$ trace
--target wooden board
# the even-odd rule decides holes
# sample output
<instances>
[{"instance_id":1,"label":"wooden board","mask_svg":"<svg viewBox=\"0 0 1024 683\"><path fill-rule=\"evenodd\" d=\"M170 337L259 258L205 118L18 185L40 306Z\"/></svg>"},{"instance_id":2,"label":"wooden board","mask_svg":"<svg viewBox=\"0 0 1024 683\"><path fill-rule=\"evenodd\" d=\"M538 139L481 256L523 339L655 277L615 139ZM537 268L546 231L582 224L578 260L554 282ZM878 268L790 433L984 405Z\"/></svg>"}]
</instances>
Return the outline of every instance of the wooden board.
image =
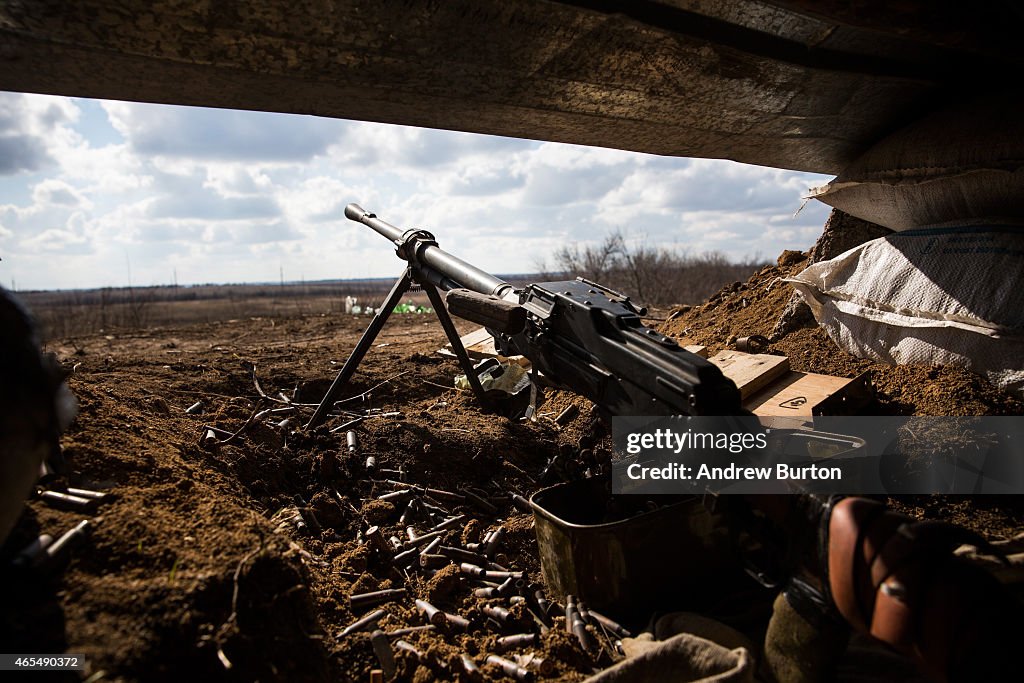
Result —
<instances>
[{"instance_id":1,"label":"wooden board","mask_svg":"<svg viewBox=\"0 0 1024 683\"><path fill-rule=\"evenodd\" d=\"M470 358L477 360L494 357L504 359L495 348L493 337L487 332L486 328L482 327L463 335L460 339ZM447 358L457 358L449 343L437 351L438 354ZM522 356L515 356L507 359L526 367L530 366L529 360Z\"/></svg>"},{"instance_id":2,"label":"wooden board","mask_svg":"<svg viewBox=\"0 0 1024 683\"><path fill-rule=\"evenodd\" d=\"M725 376L733 380L739 389L743 400L751 396L789 371L789 358L782 356L763 354L750 354L737 351L726 350L720 352L708 360L720 368Z\"/></svg>"},{"instance_id":3,"label":"wooden board","mask_svg":"<svg viewBox=\"0 0 1024 683\"><path fill-rule=\"evenodd\" d=\"M708 358L708 350L706 346L700 345L685 345L683 348L688 351L697 355L703 358Z\"/></svg>"},{"instance_id":4,"label":"wooden board","mask_svg":"<svg viewBox=\"0 0 1024 683\"><path fill-rule=\"evenodd\" d=\"M807 417L821 415L834 415L855 414L871 400L870 375L866 372L854 379L791 371L743 402L743 407L759 416L776 416Z\"/></svg>"}]
</instances>

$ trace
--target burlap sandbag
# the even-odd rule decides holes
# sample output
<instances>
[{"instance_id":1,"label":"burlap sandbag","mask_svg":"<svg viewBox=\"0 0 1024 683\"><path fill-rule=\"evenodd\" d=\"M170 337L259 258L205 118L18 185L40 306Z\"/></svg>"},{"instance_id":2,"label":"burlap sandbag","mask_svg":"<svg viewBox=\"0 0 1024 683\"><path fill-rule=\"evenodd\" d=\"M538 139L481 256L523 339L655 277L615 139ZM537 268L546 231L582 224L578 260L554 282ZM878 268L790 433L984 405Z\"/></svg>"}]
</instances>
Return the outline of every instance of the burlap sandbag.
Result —
<instances>
[{"instance_id":1,"label":"burlap sandbag","mask_svg":"<svg viewBox=\"0 0 1024 683\"><path fill-rule=\"evenodd\" d=\"M627 659L587 679L587 683L643 683L651 681L670 683L714 682L753 683L755 667L749 643L743 635L719 622L691 613L673 613L660 618L655 627L654 633L623 640L623 646Z\"/></svg>"},{"instance_id":2,"label":"burlap sandbag","mask_svg":"<svg viewBox=\"0 0 1024 683\"><path fill-rule=\"evenodd\" d=\"M897 231L950 224L979 223L986 219L1020 226L1024 215L1024 142L1024 121L1020 115L1024 96L1017 87L1002 93L989 93L975 101L956 101L883 139L857 159L829 184L811 190L810 196L854 216Z\"/></svg>"}]
</instances>

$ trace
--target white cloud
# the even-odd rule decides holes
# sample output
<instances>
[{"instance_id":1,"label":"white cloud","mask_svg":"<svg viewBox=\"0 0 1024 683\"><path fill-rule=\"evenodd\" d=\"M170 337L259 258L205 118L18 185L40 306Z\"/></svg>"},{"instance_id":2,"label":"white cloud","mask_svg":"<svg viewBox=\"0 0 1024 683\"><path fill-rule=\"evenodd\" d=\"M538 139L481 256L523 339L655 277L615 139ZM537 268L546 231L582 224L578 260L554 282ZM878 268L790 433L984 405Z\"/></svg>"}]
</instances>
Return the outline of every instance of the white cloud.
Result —
<instances>
[{"instance_id":1,"label":"white cloud","mask_svg":"<svg viewBox=\"0 0 1024 683\"><path fill-rule=\"evenodd\" d=\"M443 248L496 273L526 272L567 241L597 242L615 228L652 245L673 245L693 251L715 249L737 258L758 253L771 257L786 248L808 248L819 233L828 208L813 204L793 218L805 188L822 182L822 177L719 161L660 157L606 149L299 116L111 102L97 104L40 96L0 96L0 135L14 140L10 175L0 178L0 237L5 245L0 280L14 276L23 287L74 287L124 284L129 260L135 284L167 283L176 269L179 282L277 280L279 267L287 278L394 276L401 268L385 239L343 218L344 205L354 201L400 227L424 227L434 232ZM52 253L73 254L73 259L52 259Z\"/></svg>"},{"instance_id":2,"label":"white cloud","mask_svg":"<svg viewBox=\"0 0 1024 683\"><path fill-rule=\"evenodd\" d=\"M40 171L56 163L50 149L54 138L67 139L71 134L69 127L78 117L78 108L68 99L42 96L28 96L18 93L0 92L0 175L12 175L24 172Z\"/></svg>"},{"instance_id":3,"label":"white cloud","mask_svg":"<svg viewBox=\"0 0 1024 683\"><path fill-rule=\"evenodd\" d=\"M32 196L36 206L43 208L53 206L74 208L78 207L91 208L91 202L77 189L62 180L50 178L42 181L33 188Z\"/></svg>"},{"instance_id":4,"label":"white cloud","mask_svg":"<svg viewBox=\"0 0 1024 683\"><path fill-rule=\"evenodd\" d=\"M344 134L345 124L336 120L315 117L178 106L116 102L105 102L104 106L114 127L127 141L132 150L139 155L217 161L230 160L253 161L304 162L322 154Z\"/></svg>"}]
</instances>

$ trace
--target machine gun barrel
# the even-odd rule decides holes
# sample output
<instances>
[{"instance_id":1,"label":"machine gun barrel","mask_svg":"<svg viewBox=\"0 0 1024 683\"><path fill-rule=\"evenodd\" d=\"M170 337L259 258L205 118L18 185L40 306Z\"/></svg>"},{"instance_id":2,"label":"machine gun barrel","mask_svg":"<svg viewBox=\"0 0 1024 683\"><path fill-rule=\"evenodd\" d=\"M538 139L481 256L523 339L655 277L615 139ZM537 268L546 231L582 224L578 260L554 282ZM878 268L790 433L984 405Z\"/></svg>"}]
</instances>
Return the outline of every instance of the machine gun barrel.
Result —
<instances>
[{"instance_id":1,"label":"machine gun barrel","mask_svg":"<svg viewBox=\"0 0 1024 683\"><path fill-rule=\"evenodd\" d=\"M403 230L378 218L355 203L346 205L345 216L351 220L362 223L396 244L399 256L410 263L438 287L446 291L459 288L467 289L486 295L493 295L503 298L514 289L512 285L438 248L432 234L424 230Z\"/></svg>"}]
</instances>

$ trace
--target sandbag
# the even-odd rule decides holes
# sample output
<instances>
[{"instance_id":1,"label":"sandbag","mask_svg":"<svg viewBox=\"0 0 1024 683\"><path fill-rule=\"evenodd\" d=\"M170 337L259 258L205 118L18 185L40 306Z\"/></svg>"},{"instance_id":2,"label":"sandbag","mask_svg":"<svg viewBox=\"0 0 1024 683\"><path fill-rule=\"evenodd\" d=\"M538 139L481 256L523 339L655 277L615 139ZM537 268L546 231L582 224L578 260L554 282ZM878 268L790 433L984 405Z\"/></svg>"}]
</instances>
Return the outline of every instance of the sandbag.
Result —
<instances>
[{"instance_id":1,"label":"sandbag","mask_svg":"<svg viewBox=\"0 0 1024 683\"><path fill-rule=\"evenodd\" d=\"M588 678L584 683L646 683L650 681L662 681L666 683L754 683L755 662L751 652L753 648L746 637L722 623L697 614L680 612L667 615L658 620L653 633L625 639L622 643L628 658Z\"/></svg>"},{"instance_id":2,"label":"sandbag","mask_svg":"<svg viewBox=\"0 0 1024 683\"><path fill-rule=\"evenodd\" d=\"M989 95L979 100L952 105L886 137L862 155L829 184L810 190L810 196L856 217L899 231L918 228L982 222L1006 222L1017 224L1024 214L1024 95L1016 91Z\"/></svg>"},{"instance_id":3,"label":"sandbag","mask_svg":"<svg viewBox=\"0 0 1024 683\"><path fill-rule=\"evenodd\" d=\"M974 226L900 232L859 245L832 259L816 263L788 280L808 303L818 323L842 349L855 356L893 364L958 365L985 376L997 387L1019 393L1024 392L1024 231L1018 226Z\"/></svg>"}]
</instances>

